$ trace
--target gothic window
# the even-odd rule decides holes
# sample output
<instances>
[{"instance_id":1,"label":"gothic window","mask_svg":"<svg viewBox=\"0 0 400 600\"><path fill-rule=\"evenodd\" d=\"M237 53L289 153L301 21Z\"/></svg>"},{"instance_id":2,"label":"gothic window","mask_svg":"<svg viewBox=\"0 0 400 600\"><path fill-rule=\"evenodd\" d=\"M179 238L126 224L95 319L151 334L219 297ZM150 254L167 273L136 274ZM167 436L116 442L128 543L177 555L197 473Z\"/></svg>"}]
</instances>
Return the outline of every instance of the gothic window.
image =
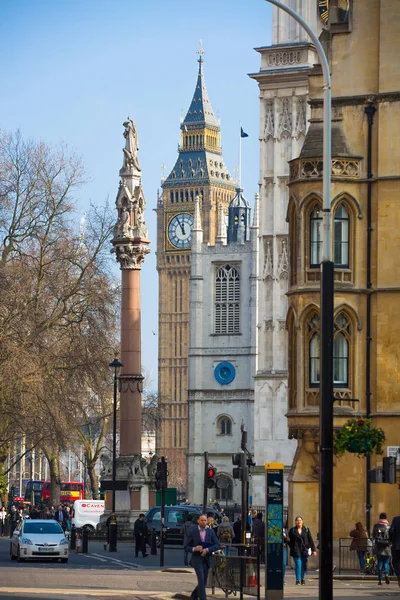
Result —
<instances>
[{"instance_id":1,"label":"gothic window","mask_svg":"<svg viewBox=\"0 0 400 600\"><path fill-rule=\"evenodd\" d=\"M237 268L228 264L217 269L215 284L215 334L236 334L240 333L240 275Z\"/></svg>"},{"instance_id":2,"label":"gothic window","mask_svg":"<svg viewBox=\"0 0 400 600\"><path fill-rule=\"evenodd\" d=\"M321 261L322 249L322 218L321 209L319 205L315 206L310 215L310 267L318 267Z\"/></svg>"},{"instance_id":3,"label":"gothic window","mask_svg":"<svg viewBox=\"0 0 400 600\"><path fill-rule=\"evenodd\" d=\"M348 213L342 203L336 211L334 217L334 263L335 267L348 268L349 266L349 229L350 221Z\"/></svg>"},{"instance_id":4,"label":"gothic window","mask_svg":"<svg viewBox=\"0 0 400 600\"><path fill-rule=\"evenodd\" d=\"M320 318L315 312L308 322L308 343L309 355L308 359L309 367L309 387L319 387L320 381Z\"/></svg>"},{"instance_id":5,"label":"gothic window","mask_svg":"<svg viewBox=\"0 0 400 600\"><path fill-rule=\"evenodd\" d=\"M288 360L288 395L289 409L296 407L297 379L297 330L296 328L293 310L291 310L288 317L288 337L289 335L288 344L289 351Z\"/></svg>"},{"instance_id":6,"label":"gothic window","mask_svg":"<svg viewBox=\"0 0 400 600\"><path fill-rule=\"evenodd\" d=\"M333 357L333 367L334 387L348 387L349 383L349 344L351 333L351 325L349 320L343 312L341 312L336 317L334 321L334 334Z\"/></svg>"},{"instance_id":7,"label":"gothic window","mask_svg":"<svg viewBox=\"0 0 400 600\"><path fill-rule=\"evenodd\" d=\"M185 200L187 203L189 198L188 196L188 192L189 191L185 190Z\"/></svg>"},{"instance_id":8,"label":"gothic window","mask_svg":"<svg viewBox=\"0 0 400 600\"><path fill-rule=\"evenodd\" d=\"M217 429L218 435L231 435L232 431L232 422L230 418L225 416L223 416L218 420Z\"/></svg>"},{"instance_id":9,"label":"gothic window","mask_svg":"<svg viewBox=\"0 0 400 600\"><path fill-rule=\"evenodd\" d=\"M172 190L170 193L170 200L172 204L174 201L174 194Z\"/></svg>"},{"instance_id":10,"label":"gothic window","mask_svg":"<svg viewBox=\"0 0 400 600\"><path fill-rule=\"evenodd\" d=\"M179 193L177 190L175 193L175 202L178 202L179 200Z\"/></svg>"},{"instance_id":11,"label":"gothic window","mask_svg":"<svg viewBox=\"0 0 400 600\"><path fill-rule=\"evenodd\" d=\"M172 179L175 179L176 177L176 173L174 170L172 173Z\"/></svg>"},{"instance_id":12,"label":"gothic window","mask_svg":"<svg viewBox=\"0 0 400 600\"><path fill-rule=\"evenodd\" d=\"M184 200L184 195L182 189L180 192L180 201L183 202Z\"/></svg>"},{"instance_id":13,"label":"gothic window","mask_svg":"<svg viewBox=\"0 0 400 600\"><path fill-rule=\"evenodd\" d=\"M192 202L194 198L193 194L193 190L190 190L190 199Z\"/></svg>"}]
</instances>

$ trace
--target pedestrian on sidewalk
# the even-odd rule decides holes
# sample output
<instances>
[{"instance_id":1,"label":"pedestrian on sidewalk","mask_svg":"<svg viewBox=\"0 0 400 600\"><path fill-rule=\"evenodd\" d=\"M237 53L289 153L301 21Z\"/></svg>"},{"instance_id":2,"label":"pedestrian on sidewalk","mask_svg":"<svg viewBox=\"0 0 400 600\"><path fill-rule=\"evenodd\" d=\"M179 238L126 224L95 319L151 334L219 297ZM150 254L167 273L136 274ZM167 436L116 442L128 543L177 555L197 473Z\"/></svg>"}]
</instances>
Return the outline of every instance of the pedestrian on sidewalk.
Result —
<instances>
[{"instance_id":1,"label":"pedestrian on sidewalk","mask_svg":"<svg viewBox=\"0 0 400 600\"><path fill-rule=\"evenodd\" d=\"M144 520L145 514L141 513L138 518L135 522L134 527L134 533L136 542L135 553L135 557L138 557L139 552L142 552L144 558L148 556L146 552L146 542L148 534L148 530L146 522Z\"/></svg>"},{"instance_id":2,"label":"pedestrian on sidewalk","mask_svg":"<svg viewBox=\"0 0 400 600\"><path fill-rule=\"evenodd\" d=\"M198 517L197 525L193 525L189 532L188 542L186 547L188 552L192 554L190 563L196 573L198 583L191 595L191 600L207 600L206 595L206 585L208 576L208 572L211 565L210 555L221 547L213 528L207 528L207 516L203 514Z\"/></svg>"},{"instance_id":3,"label":"pedestrian on sidewalk","mask_svg":"<svg viewBox=\"0 0 400 600\"><path fill-rule=\"evenodd\" d=\"M369 546L368 533L364 528L361 522L357 522L354 529L349 534L353 539L350 546L350 551L357 551L357 554L361 571L364 572L365 566L365 556Z\"/></svg>"},{"instance_id":4,"label":"pedestrian on sidewalk","mask_svg":"<svg viewBox=\"0 0 400 600\"><path fill-rule=\"evenodd\" d=\"M3 506L0 512L0 533L2 538L5 534L6 529L6 525L7 513L4 506Z\"/></svg>"},{"instance_id":5,"label":"pedestrian on sidewalk","mask_svg":"<svg viewBox=\"0 0 400 600\"><path fill-rule=\"evenodd\" d=\"M385 512L380 513L378 522L373 525L372 537L374 538L375 553L378 561L378 585L382 585L383 573L385 576L385 581L388 586L390 584L389 573L389 561L391 556L391 552L389 536L389 523Z\"/></svg>"},{"instance_id":6,"label":"pedestrian on sidewalk","mask_svg":"<svg viewBox=\"0 0 400 600\"><path fill-rule=\"evenodd\" d=\"M189 514L186 516L186 520L180 531L181 536L183 537L184 555L184 566L187 567L189 566L188 553L186 547L189 537L189 532L190 530L193 526L192 516L193 515Z\"/></svg>"},{"instance_id":7,"label":"pedestrian on sidewalk","mask_svg":"<svg viewBox=\"0 0 400 600\"><path fill-rule=\"evenodd\" d=\"M312 536L309 528L305 526L301 516L297 516L295 520L295 526L291 528L288 534L288 542L290 549L290 554L294 560L295 566L296 585L305 585L305 579L308 566L308 559L311 554L316 555L316 550Z\"/></svg>"},{"instance_id":8,"label":"pedestrian on sidewalk","mask_svg":"<svg viewBox=\"0 0 400 600\"><path fill-rule=\"evenodd\" d=\"M392 544L392 560L393 568L397 577L399 588L400 586L400 516L394 517L389 530L389 538Z\"/></svg>"}]
</instances>

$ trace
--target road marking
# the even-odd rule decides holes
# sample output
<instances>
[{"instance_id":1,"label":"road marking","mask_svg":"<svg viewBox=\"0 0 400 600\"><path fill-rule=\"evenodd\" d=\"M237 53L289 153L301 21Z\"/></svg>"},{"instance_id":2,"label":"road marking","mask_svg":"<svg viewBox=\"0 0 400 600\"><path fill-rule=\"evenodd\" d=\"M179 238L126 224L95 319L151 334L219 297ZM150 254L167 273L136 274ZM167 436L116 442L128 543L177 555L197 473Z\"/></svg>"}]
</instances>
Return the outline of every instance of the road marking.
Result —
<instances>
[{"instance_id":1,"label":"road marking","mask_svg":"<svg viewBox=\"0 0 400 600\"><path fill-rule=\"evenodd\" d=\"M27 593L28 590L30 594L55 594L63 596L80 595L85 595L97 597L114 597L129 596L130 598L134 595L141 596L151 596L159 598L171 598L167 592L154 591L134 590L98 589L89 588L73 589L68 589L64 588L60 589L48 588L35 588L17 587L13 588L7 587L0 587L0 593L16 594Z\"/></svg>"},{"instance_id":2,"label":"road marking","mask_svg":"<svg viewBox=\"0 0 400 600\"><path fill-rule=\"evenodd\" d=\"M124 566L131 569L136 570L142 569L141 568L141 566L137 564L123 561L115 558L105 558L101 555L99 555L95 553L89 555L87 554L83 555L81 555L87 558L91 558L91 557L102 562L109 562Z\"/></svg>"}]
</instances>

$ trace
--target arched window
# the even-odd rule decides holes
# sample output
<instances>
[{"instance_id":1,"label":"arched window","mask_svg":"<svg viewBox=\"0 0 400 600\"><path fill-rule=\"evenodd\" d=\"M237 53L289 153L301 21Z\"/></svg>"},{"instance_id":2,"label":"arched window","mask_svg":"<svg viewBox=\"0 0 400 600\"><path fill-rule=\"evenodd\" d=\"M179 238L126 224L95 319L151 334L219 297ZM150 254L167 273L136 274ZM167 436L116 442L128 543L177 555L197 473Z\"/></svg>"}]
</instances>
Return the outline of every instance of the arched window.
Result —
<instances>
[{"instance_id":1,"label":"arched window","mask_svg":"<svg viewBox=\"0 0 400 600\"><path fill-rule=\"evenodd\" d=\"M349 229L350 221L348 213L342 204L341 204L335 212L334 221L334 263L335 267L349 268Z\"/></svg>"},{"instance_id":2,"label":"arched window","mask_svg":"<svg viewBox=\"0 0 400 600\"><path fill-rule=\"evenodd\" d=\"M192 202L194 198L193 195L193 190L190 190L190 199Z\"/></svg>"},{"instance_id":3,"label":"arched window","mask_svg":"<svg viewBox=\"0 0 400 600\"><path fill-rule=\"evenodd\" d=\"M349 343L351 335L351 324L349 320L342 311L334 320L334 333L333 356L333 367L334 387L349 387Z\"/></svg>"},{"instance_id":4,"label":"arched window","mask_svg":"<svg viewBox=\"0 0 400 600\"><path fill-rule=\"evenodd\" d=\"M222 416L218 421L217 427L218 435L231 435L232 431L232 422L230 418L226 416Z\"/></svg>"},{"instance_id":5,"label":"arched window","mask_svg":"<svg viewBox=\"0 0 400 600\"><path fill-rule=\"evenodd\" d=\"M318 267L321 261L322 247L322 218L321 209L319 206L315 206L310 215L310 267Z\"/></svg>"},{"instance_id":6,"label":"arched window","mask_svg":"<svg viewBox=\"0 0 400 600\"><path fill-rule=\"evenodd\" d=\"M216 488L216 500L232 500L233 486L232 479L226 475L220 475L217 477Z\"/></svg>"},{"instance_id":7,"label":"arched window","mask_svg":"<svg viewBox=\"0 0 400 600\"><path fill-rule=\"evenodd\" d=\"M308 332L309 364L309 387L318 387L320 383L320 317L315 313L308 322Z\"/></svg>"},{"instance_id":8,"label":"arched window","mask_svg":"<svg viewBox=\"0 0 400 600\"><path fill-rule=\"evenodd\" d=\"M170 200L172 204L174 201L174 193L172 190L170 193Z\"/></svg>"},{"instance_id":9,"label":"arched window","mask_svg":"<svg viewBox=\"0 0 400 600\"><path fill-rule=\"evenodd\" d=\"M215 284L215 333L220 334L235 334L240 333L240 277L238 269L228 264L219 268L216 275Z\"/></svg>"}]
</instances>

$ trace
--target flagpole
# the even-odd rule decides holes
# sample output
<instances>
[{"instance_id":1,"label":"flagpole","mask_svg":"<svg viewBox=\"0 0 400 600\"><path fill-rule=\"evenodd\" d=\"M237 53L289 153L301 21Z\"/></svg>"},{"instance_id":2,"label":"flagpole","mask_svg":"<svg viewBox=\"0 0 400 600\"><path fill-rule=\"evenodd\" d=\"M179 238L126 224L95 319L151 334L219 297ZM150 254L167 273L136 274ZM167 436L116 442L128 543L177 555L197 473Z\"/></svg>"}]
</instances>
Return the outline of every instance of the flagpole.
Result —
<instances>
[{"instance_id":1,"label":"flagpole","mask_svg":"<svg viewBox=\"0 0 400 600\"><path fill-rule=\"evenodd\" d=\"M238 188L242 187L241 186L241 145L242 141L241 130L242 124L240 121L239 126L240 124L239 131L239 171Z\"/></svg>"}]
</instances>

